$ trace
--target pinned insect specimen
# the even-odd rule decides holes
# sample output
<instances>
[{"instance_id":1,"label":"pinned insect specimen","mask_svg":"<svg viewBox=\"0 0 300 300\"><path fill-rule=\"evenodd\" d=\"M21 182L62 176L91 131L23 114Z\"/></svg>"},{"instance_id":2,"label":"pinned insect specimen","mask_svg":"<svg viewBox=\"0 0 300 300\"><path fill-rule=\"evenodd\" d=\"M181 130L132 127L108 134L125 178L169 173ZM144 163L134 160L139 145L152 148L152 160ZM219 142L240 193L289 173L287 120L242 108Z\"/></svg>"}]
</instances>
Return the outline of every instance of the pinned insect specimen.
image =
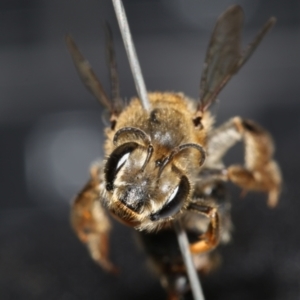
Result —
<instances>
[{"instance_id":1,"label":"pinned insect specimen","mask_svg":"<svg viewBox=\"0 0 300 300\"><path fill-rule=\"evenodd\" d=\"M195 101L181 93L148 92L149 105L145 106L140 98L132 98L130 102L125 104L120 95L118 75L110 29L106 26L107 54L110 68L111 82L111 98L107 95L98 79L70 36L65 37L67 45L80 76L88 89L110 113L110 127L105 129L106 140L104 145L105 159L96 163L91 167L90 180L76 197L72 207L72 225L80 240L87 245L93 259L106 270L112 272L117 270L109 258L109 236L111 229L109 214L121 222L138 230L142 244L169 295L169 299L177 299L189 291L189 286L184 265L178 247L174 231L173 222L179 219L189 238L190 248L198 272L208 272L218 265L218 253L214 250L219 244L228 242L231 234L230 203L228 194L224 182L232 182L245 191L258 191L266 193L268 206L275 207L279 198L281 186L281 177L279 167L273 158L274 146L269 133L255 122L239 117L234 117L218 128L213 127L214 117L209 110L220 92L230 79L249 58L265 35L275 23L275 18L270 18L245 50L241 52L241 35L243 20L243 12L239 5L228 8L218 19L209 44L200 85L200 99ZM235 165L225 166L222 160L227 151L240 140L245 146L244 165Z\"/></svg>"}]
</instances>

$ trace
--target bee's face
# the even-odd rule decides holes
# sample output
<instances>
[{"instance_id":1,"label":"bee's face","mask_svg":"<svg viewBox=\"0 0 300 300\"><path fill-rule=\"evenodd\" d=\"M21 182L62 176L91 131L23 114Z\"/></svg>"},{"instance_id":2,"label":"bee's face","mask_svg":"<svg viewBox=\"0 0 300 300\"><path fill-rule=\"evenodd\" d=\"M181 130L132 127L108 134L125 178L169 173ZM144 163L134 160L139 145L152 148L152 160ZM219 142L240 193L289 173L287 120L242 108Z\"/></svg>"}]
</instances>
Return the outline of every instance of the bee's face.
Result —
<instances>
[{"instance_id":1,"label":"bee's face","mask_svg":"<svg viewBox=\"0 0 300 300\"><path fill-rule=\"evenodd\" d=\"M151 146L143 146L135 142L127 142L117 147L116 147L108 159L105 166L105 177L106 187L105 200L110 211L125 223L143 229L149 229L157 227L157 225L165 222L171 220L173 216L177 215L188 201L190 194L190 184L188 178L175 164L175 162L166 163L168 157L159 155L162 151L157 151Z\"/></svg>"},{"instance_id":2,"label":"bee's face","mask_svg":"<svg viewBox=\"0 0 300 300\"><path fill-rule=\"evenodd\" d=\"M151 137L141 130L133 127L123 128L116 132L113 141L115 146L105 164L104 172L105 192L103 196L106 205L113 215L128 225L141 229L146 229L151 230L171 220L176 216L186 207L189 202L192 188L189 179L191 175L188 166L191 162L200 161L204 159L204 152L201 146L193 143L183 144L171 150L158 144L153 140L153 146ZM197 168L200 166L196 163Z\"/></svg>"}]
</instances>

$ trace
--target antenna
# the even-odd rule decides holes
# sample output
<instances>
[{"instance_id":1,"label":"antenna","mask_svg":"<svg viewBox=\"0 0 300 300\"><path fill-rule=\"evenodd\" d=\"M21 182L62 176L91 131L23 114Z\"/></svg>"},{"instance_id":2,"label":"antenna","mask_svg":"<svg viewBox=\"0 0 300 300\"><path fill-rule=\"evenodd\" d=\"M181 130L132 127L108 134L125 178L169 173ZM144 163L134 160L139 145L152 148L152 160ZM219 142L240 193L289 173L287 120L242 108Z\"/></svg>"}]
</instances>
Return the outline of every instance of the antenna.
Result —
<instances>
[{"instance_id":1,"label":"antenna","mask_svg":"<svg viewBox=\"0 0 300 300\"><path fill-rule=\"evenodd\" d=\"M141 102L144 109L148 111L150 110L150 104L145 84L137 56L134 45L132 39L124 7L121 0L112 0L120 29L126 51L133 76L137 92Z\"/></svg>"}]
</instances>

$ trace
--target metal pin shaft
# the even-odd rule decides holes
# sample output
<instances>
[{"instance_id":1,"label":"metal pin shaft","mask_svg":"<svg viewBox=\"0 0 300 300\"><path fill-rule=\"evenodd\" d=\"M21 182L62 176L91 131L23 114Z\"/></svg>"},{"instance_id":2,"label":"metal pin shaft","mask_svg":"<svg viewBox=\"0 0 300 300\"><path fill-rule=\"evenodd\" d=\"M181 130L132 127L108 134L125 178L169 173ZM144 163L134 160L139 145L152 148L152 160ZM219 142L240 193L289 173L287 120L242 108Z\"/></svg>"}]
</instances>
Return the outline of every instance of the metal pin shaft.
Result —
<instances>
[{"instance_id":1,"label":"metal pin shaft","mask_svg":"<svg viewBox=\"0 0 300 300\"><path fill-rule=\"evenodd\" d=\"M121 0L112 0L119 25L121 33L127 54L129 61L135 84L138 95L141 101L142 105L145 110L150 110L150 103L148 97L146 88L139 63L131 35L124 7Z\"/></svg>"},{"instance_id":2,"label":"metal pin shaft","mask_svg":"<svg viewBox=\"0 0 300 300\"><path fill-rule=\"evenodd\" d=\"M123 5L121 0L112 0L123 40L129 61L131 69L135 83L138 95L141 101L143 106L145 110L150 110L150 103L148 97L146 88L140 67L134 45L132 39L128 23ZM195 300L205 300L203 294L199 279L193 263L186 234L182 227L180 220L179 220L174 223L180 248L186 267L193 294Z\"/></svg>"},{"instance_id":3,"label":"metal pin shaft","mask_svg":"<svg viewBox=\"0 0 300 300\"><path fill-rule=\"evenodd\" d=\"M198 275L195 268L189 248L189 245L186 233L182 227L181 222L182 221L178 220L174 222L174 226L177 234L177 237L179 245L183 258L187 271L193 295L195 300L205 300L200 282Z\"/></svg>"}]
</instances>

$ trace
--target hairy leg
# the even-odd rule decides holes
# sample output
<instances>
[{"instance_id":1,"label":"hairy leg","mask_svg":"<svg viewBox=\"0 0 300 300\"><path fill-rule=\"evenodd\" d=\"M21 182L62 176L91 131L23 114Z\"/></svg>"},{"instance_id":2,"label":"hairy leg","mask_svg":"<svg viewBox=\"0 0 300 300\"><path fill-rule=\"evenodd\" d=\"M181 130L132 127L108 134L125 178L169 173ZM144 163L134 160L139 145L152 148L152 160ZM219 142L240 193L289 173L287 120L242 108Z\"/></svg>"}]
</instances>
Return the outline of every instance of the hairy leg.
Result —
<instances>
[{"instance_id":1,"label":"hairy leg","mask_svg":"<svg viewBox=\"0 0 300 300\"><path fill-rule=\"evenodd\" d=\"M237 142L241 140L244 142L245 150L245 160L244 165L232 165L227 168L227 178L245 191L260 191L268 193L268 205L273 208L277 204L281 189L281 177L280 170L277 164L273 159L274 147L273 142L268 132L254 122L249 120L244 120L239 117L235 117L223 125L212 132L208 140L208 157L206 166L209 168L214 167L223 168L222 158L230 148Z\"/></svg>"},{"instance_id":2,"label":"hairy leg","mask_svg":"<svg viewBox=\"0 0 300 300\"><path fill-rule=\"evenodd\" d=\"M100 176L101 168L98 164L94 164L91 168L90 173L91 177L80 193L76 196L71 208L71 220L72 226L78 237L88 248L91 256L101 267L110 272L116 272L117 270L108 258L109 254L109 235L111 228L110 221L105 210L102 206L99 199L100 191Z\"/></svg>"}]
</instances>

